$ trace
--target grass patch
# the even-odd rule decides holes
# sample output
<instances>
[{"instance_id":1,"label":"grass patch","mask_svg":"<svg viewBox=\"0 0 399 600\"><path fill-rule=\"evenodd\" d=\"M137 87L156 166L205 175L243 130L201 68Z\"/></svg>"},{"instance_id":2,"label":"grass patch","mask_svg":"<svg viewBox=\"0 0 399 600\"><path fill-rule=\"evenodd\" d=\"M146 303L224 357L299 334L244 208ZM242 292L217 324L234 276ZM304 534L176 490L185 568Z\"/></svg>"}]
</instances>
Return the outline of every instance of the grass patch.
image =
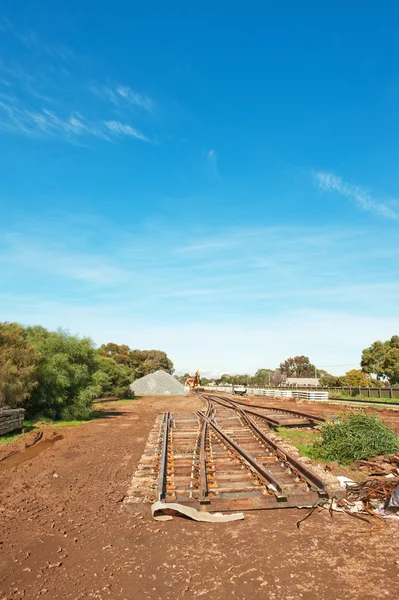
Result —
<instances>
[{"instance_id":1,"label":"grass patch","mask_svg":"<svg viewBox=\"0 0 399 600\"><path fill-rule=\"evenodd\" d=\"M40 419L40 421L37 421L37 425L41 424L45 424L54 427L75 427L80 426L98 419L105 418L110 416L114 416L114 413L104 410L100 410L99 409L91 411L89 418L84 420L66 420L54 421L47 418Z\"/></svg>"},{"instance_id":2,"label":"grass patch","mask_svg":"<svg viewBox=\"0 0 399 600\"><path fill-rule=\"evenodd\" d=\"M376 397L370 397L362 395L353 395L330 392L329 395L329 399L344 399L349 401L352 400L381 403L399 404L399 398L388 398L380 397L382 398Z\"/></svg>"},{"instance_id":3,"label":"grass patch","mask_svg":"<svg viewBox=\"0 0 399 600\"><path fill-rule=\"evenodd\" d=\"M38 428L34 421L24 420L24 433L18 432L11 432L7 434L0 436L0 445L5 445L21 438L26 434Z\"/></svg>"},{"instance_id":4,"label":"grass patch","mask_svg":"<svg viewBox=\"0 0 399 600\"><path fill-rule=\"evenodd\" d=\"M298 429L281 427L275 429L279 436L297 448L301 455L311 458L316 458L314 448L315 443L321 440L321 433L319 430L311 429Z\"/></svg>"},{"instance_id":5,"label":"grass patch","mask_svg":"<svg viewBox=\"0 0 399 600\"><path fill-rule=\"evenodd\" d=\"M92 411L89 418L85 420L72 420L68 421L64 420L58 421L53 420L46 417L41 417L34 421L30 421L28 420L24 421L24 433L18 432L12 432L0 436L0 445L5 445L15 441L21 438L28 433L43 426L50 426L55 428L62 427L75 427L80 426L98 419L116 416L119 413L115 413L105 410L101 410L98 405L98 408ZM110 401L110 404L114 405L123 404L134 401L136 398L125 398L120 400ZM109 404L105 402L104 405Z\"/></svg>"},{"instance_id":6,"label":"grass patch","mask_svg":"<svg viewBox=\"0 0 399 600\"><path fill-rule=\"evenodd\" d=\"M276 429L279 435L297 448L301 455L323 462L337 462L342 465L348 465L357 460L362 459L367 460L380 455L388 455L399 450L399 437L376 416L371 416L362 412L358 412L344 415L340 418L324 423L319 430L303 430L283 428Z\"/></svg>"},{"instance_id":7,"label":"grass patch","mask_svg":"<svg viewBox=\"0 0 399 600\"><path fill-rule=\"evenodd\" d=\"M51 426L56 427L73 427L82 425L89 422L93 420L92 417L91 419L85 420L81 420L61 421L54 421L49 423Z\"/></svg>"},{"instance_id":8,"label":"grass patch","mask_svg":"<svg viewBox=\"0 0 399 600\"><path fill-rule=\"evenodd\" d=\"M14 441L15 441L23 436L23 434L21 433L17 433L9 432L11 433L1 435L0 438L0 445L5 445Z\"/></svg>"},{"instance_id":9,"label":"grass patch","mask_svg":"<svg viewBox=\"0 0 399 600\"><path fill-rule=\"evenodd\" d=\"M27 434L34 430L39 429L43 426L50 426L55 428L62 427L76 427L92 421L110 416L114 416L113 413L100 410L93 410L90 415L90 418L86 420L72 420L68 421L64 420L58 421L52 420L46 417L38 418L36 421L24 420L24 433L18 432L12 432L0 436L0 445L5 445L23 438ZM126 400L122 400L122 402L128 402L127 398Z\"/></svg>"}]
</instances>

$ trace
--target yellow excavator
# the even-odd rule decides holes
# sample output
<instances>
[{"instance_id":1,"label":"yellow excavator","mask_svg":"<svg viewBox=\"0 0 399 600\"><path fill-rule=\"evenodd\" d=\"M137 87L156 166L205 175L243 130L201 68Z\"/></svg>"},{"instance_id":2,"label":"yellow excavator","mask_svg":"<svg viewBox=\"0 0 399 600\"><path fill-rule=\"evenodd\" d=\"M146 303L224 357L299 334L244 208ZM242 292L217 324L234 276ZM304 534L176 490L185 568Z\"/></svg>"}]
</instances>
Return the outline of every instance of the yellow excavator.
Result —
<instances>
[{"instance_id":1,"label":"yellow excavator","mask_svg":"<svg viewBox=\"0 0 399 600\"><path fill-rule=\"evenodd\" d=\"M184 385L190 388L190 391L194 391L198 389L201 385L200 372L201 371L197 370L194 375L194 377L188 377L186 380Z\"/></svg>"}]
</instances>

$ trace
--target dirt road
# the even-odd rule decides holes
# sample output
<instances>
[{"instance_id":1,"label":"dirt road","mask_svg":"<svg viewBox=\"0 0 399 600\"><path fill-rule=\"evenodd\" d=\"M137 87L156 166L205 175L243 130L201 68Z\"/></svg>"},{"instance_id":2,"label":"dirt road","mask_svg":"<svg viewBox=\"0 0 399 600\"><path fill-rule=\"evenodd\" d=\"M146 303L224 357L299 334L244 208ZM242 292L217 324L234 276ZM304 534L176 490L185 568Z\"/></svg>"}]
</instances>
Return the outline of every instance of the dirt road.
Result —
<instances>
[{"instance_id":1,"label":"dirt road","mask_svg":"<svg viewBox=\"0 0 399 600\"><path fill-rule=\"evenodd\" d=\"M0 599L62 598L129 599L231 598L244 599L265 597L271 600L367 600L397 596L399 585L399 526L391 522L382 530L372 534L361 533L368 525L348 516L335 515L332 520L326 511L315 513L297 529L296 521L307 513L296 509L246 513L245 520L226 524L197 523L179 518L161 523L152 521L147 507L139 507L136 513L128 513L121 503L144 447L156 414L166 409L175 411L199 408L197 399L170 398L145 398L128 403L102 405L105 417L78 427L57 428L57 433L65 436L28 461L12 466L0 462Z\"/></svg>"}]
</instances>

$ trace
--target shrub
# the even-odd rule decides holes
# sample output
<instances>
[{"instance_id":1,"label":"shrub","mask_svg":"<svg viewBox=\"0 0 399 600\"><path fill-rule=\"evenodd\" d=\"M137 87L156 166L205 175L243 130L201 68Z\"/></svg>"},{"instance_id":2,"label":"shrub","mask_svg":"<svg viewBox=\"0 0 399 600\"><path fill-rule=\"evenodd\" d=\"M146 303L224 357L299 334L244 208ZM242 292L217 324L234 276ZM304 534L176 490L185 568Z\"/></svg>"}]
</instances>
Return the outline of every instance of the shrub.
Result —
<instances>
[{"instance_id":1,"label":"shrub","mask_svg":"<svg viewBox=\"0 0 399 600\"><path fill-rule=\"evenodd\" d=\"M123 364L120 364L111 358L99 355L96 360L97 371L93 375L92 380L94 385L99 388L97 396L110 396L127 397L132 394L128 386L134 379L134 372L132 368Z\"/></svg>"},{"instance_id":2,"label":"shrub","mask_svg":"<svg viewBox=\"0 0 399 600\"><path fill-rule=\"evenodd\" d=\"M345 415L342 419L324 424L321 431L322 439L314 445L314 453L317 458L328 461L336 461L344 465L356 460L362 459L366 460L381 455L387 455L399 450L399 437L379 419L364 413L354 413Z\"/></svg>"},{"instance_id":3,"label":"shrub","mask_svg":"<svg viewBox=\"0 0 399 600\"><path fill-rule=\"evenodd\" d=\"M27 341L24 329L16 323L0 323L0 407L5 406L15 407L20 405L29 397L31 392L37 384L35 375L37 362L40 357L34 347Z\"/></svg>"},{"instance_id":4,"label":"shrub","mask_svg":"<svg viewBox=\"0 0 399 600\"><path fill-rule=\"evenodd\" d=\"M82 419L89 418L92 400L96 397L98 389L92 385L92 376L97 367L96 358L96 352L90 339L86 338L80 338L62 330L51 332L42 327L35 326L26 328L27 339L36 349L40 355L36 370L38 385L33 391L26 405L28 417L42 416L54 419Z\"/></svg>"}]
</instances>

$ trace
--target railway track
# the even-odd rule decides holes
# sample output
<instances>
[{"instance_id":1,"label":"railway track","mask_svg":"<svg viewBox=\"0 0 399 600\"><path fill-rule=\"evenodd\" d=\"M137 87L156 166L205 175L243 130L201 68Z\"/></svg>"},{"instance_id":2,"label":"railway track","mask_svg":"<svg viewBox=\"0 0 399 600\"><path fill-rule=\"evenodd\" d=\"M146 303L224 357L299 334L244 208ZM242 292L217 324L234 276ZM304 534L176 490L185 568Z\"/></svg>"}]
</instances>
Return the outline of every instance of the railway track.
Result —
<instances>
[{"instance_id":1,"label":"railway track","mask_svg":"<svg viewBox=\"0 0 399 600\"><path fill-rule=\"evenodd\" d=\"M245 409L246 413L250 414L258 418L264 419L269 425L277 427L305 427L314 426L325 421L323 417L312 415L303 412L287 409L283 409L276 407L266 407L261 405L253 404L224 396L214 395L201 395L206 401L223 402L237 409L240 407Z\"/></svg>"},{"instance_id":2,"label":"railway track","mask_svg":"<svg viewBox=\"0 0 399 600\"><path fill-rule=\"evenodd\" d=\"M270 434L269 425L277 423L281 426L283 420L295 421L298 426L311 425L322 420L313 416L274 409L261 410L243 405L239 402L222 397L208 395L203 397L206 408L195 413L165 413L157 418L125 501L129 503L162 501L178 503L209 511L245 510L314 505L319 499L329 497L325 479L297 457L290 454Z\"/></svg>"}]
</instances>

